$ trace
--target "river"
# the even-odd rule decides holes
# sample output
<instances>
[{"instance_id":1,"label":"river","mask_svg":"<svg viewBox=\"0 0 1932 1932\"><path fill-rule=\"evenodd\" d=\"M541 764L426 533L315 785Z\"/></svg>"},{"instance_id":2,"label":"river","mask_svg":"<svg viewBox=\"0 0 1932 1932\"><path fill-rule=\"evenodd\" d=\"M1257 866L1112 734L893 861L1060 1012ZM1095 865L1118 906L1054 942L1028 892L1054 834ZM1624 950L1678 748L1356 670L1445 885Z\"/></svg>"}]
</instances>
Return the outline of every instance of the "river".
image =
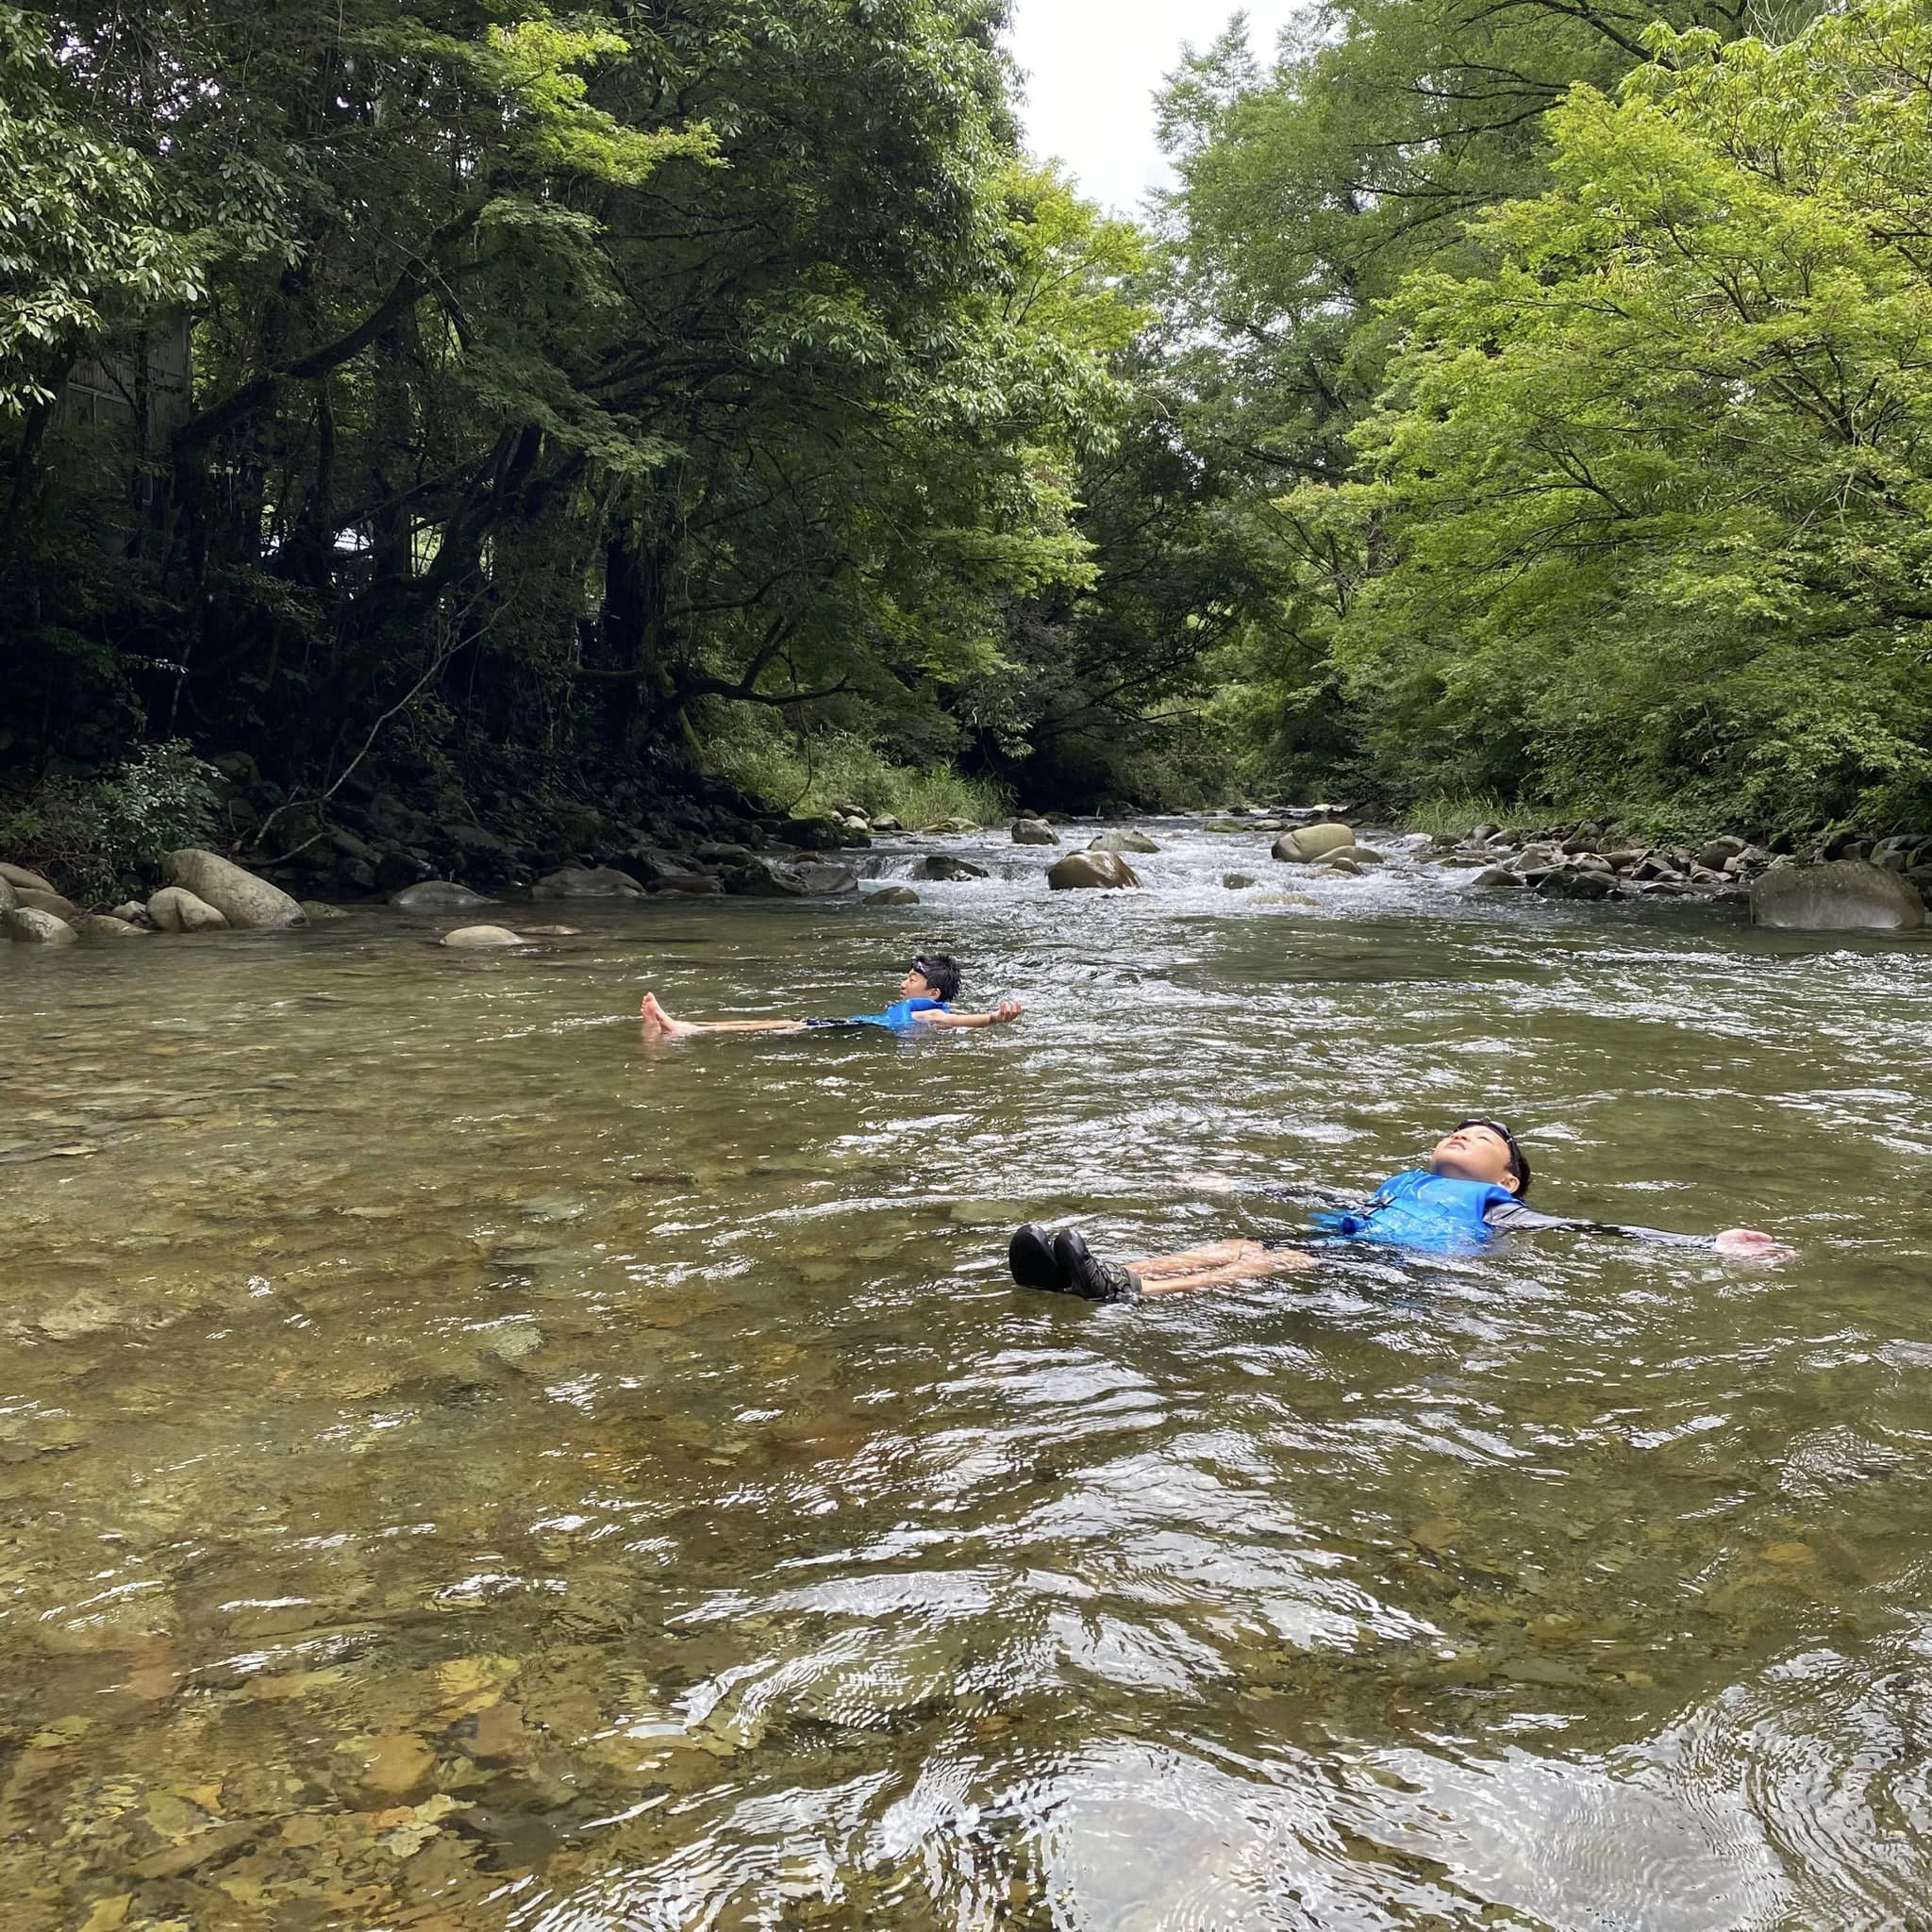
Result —
<instances>
[{"instance_id":1,"label":"river","mask_svg":"<svg viewBox=\"0 0 1932 1932\"><path fill-rule=\"evenodd\" d=\"M1907 1926L1932 1895L1931 947L1908 941L1753 933L1731 909L1498 902L1409 858L1359 881L1270 863L1265 838L1157 821L1141 892L1046 894L1043 852L969 836L874 853L881 875L943 847L996 876L919 888L920 907L734 901L543 908L584 930L523 955L457 955L384 908L308 931L0 952L4 1324L0 1890L8 1932L232 1927L631 1932L799 1926L1150 1932L1463 1927L1681 1932ZM1014 1223L1074 1219L1106 1254L1292 1228L1300 1210L1253 1191L1287 1181L1363 1191L1472 1111L1516 1124L1546 1209L1683 1228L1766 1226L1801 1250L1778 1270L1607 1240L1545 1234L1461 1263L1336 1262L1315 1274L1116 1308L1014 1290L1003 1263ZM634 1014L646 987L680 1016L876 1009L915 951L943 944L966 966L966 1005L1024 1000L1017 1025L907 1042L875 1033L644 1041Z\"/></svg>"}]
</instances>

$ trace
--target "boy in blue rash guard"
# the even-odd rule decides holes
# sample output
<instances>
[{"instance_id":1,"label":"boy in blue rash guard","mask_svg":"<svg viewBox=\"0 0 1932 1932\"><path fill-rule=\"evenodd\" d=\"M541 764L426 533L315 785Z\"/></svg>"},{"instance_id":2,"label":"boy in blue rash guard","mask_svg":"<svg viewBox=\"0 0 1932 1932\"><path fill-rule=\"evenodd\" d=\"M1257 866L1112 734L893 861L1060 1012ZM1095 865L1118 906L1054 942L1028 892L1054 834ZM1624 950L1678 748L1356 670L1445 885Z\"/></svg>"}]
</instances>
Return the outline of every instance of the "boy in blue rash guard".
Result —
<instances>
[{"instance_id":1,"label":"boy in blue rash guard","mask_svg":"<svg viewBox=\"0 0 1932 1932\"><path fill-rule=\"evenodd\" d=\"M1657 1243L1703 1248L1724 1256L1763 1260L1785 1259L1794 1252L1758 1230L1733 1228L1713 1236L1697 1236L1541 1214L1523 1203L1531 1179L1530 1165L1509 1129L1495 1121L1465 1120L1432 1148L1426 1166L1390 1177L1359 1208L1316 1215L1322 1236L1312 1244L1369 1243L1438 1256L1477 1253L1504 1232L1552 1229L1612 1234ZM1020 1286L1053 1290L1100 1301L1121 1301L1310 1269L1317 1263L1302 1242L1229 1240L1125 1266L1102 1261L1072 1229L1051 1234L1028 1223L1014 1233L1008 1251L1009 1271Z\"/></svg>"},{"instance_id":2,"label":"boy in blue rash guard","mask_svg":"<svg viewBox=\"0 0 1932 1932\"><path fill-rule=\"evenodd\" d=\"M790 1033L812 1028L874 1026L905 1033L990 1026L1016 1020L1024 1010L1019 1001L1006 1000L989 1013L954 1013L950 1002L958 996L960 975L957 963L945 954L930 954L916 958L900 983L900 998L881 1012L841 1019L784 1018L692 1022L676 1020L665 1012L654 992L643 995L641 1011L647 1035L675 1040L704 1033Z\"/></svg>"}]
</instances>

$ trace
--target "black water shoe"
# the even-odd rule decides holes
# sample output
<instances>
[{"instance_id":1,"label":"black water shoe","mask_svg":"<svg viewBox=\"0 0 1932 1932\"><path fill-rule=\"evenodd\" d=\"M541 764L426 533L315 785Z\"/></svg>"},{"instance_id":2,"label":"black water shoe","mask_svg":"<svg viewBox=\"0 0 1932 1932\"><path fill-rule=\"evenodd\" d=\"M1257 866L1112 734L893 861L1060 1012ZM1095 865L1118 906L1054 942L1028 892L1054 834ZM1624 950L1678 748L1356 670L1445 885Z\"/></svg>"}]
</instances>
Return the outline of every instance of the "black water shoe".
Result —
<instances>
[{"instance_id":1,"label":"black water shoe","mask_svg":"<svg viewBox=\"0 0 1932 1932\"><path fill-rule=\"evenodd\" d=\"M1072 1230L1062 1230L1054 1237L1053 1252L1069 1291L1095 1302L1130 1302L1141 1299L1143 1291L1140 1279L1126 1267L1104 1262L1092 1254L1081 1235Z\"/></svg>"},{"instance_id":2,"label":"black water shoe","mask_svg":"<svg viewBox=\"0 0 1932 1932\"><path fill-rule=\"evenodd\" d=\"M1065 1292L1071 1286L1070 1279L1056 1256L1051 1238L1034 1224L1025 1224L1016 1230L1009 1243L1008 1263L1012 1277L1019 1286Z\"/></svg>"}]
</instances>

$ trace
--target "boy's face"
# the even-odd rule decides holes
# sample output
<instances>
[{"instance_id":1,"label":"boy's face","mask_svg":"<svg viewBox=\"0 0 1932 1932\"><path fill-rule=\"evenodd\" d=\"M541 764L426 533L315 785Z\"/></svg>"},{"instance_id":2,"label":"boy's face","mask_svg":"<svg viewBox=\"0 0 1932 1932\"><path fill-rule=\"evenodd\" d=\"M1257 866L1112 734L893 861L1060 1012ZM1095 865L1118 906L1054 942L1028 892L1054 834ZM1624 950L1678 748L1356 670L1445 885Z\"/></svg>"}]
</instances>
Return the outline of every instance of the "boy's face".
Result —
<instances>
[{"instance_id":1,"label":"boy's face","mask_svg":"<svg viewBox=\"0 0 1932 1932\"><path fill-rule=\"evenodd\" d=\"M908 970L902 979L900 989L901 996L907 998L938 998L937 991L916 968Z\"/></svg>"},{"instance_id":2,"label":"boy's face","mask_svg":"<svg viewBox=\"0 0 1932 1932\"><path fill-rule=\"evenodd\" d=\"M1518 1182L1512 1171L1511 1152L1507 1143L1490 1127L1474 1124L1459 1127L1438 1142L1432 1150L1427 1165L1436 1174L1517 1190Z\"/></svg>"}]
</instances>

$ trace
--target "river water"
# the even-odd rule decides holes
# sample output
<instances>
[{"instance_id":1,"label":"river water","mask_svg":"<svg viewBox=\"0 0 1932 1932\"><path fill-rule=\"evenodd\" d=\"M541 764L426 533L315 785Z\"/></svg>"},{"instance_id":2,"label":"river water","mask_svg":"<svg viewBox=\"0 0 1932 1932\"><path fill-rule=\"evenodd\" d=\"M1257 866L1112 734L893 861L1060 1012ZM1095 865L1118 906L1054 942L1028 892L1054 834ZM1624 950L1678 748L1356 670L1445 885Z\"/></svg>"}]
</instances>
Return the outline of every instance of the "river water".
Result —
<instances>
[{"instance_id":1,"label":"river water","mask_svg":"<svg viewBox=\"0 0 1932 1932\"><path fill-rule=\"evenodd\" d=\"M920 888L921 907L730 901L561 909L583 932L519 956L460 956L381 908L301 935L214 935L54 955L1 948L0 1479L0 1890L8 1930L227 1927L673 1932L692 1928L1561 1928L1595 1932L1924 1926L1932 1888L1931 945L1751 933L1732 910L1496 902L1408 858L1358 881L1269 863L1265 838L1163 822L1139 894L1045 893L1045 852L940 840L997 875ZM1374 1264L1116 1308L1014 1290L1003 1263L1015 1222L1068 1219L1121 1256L1297 1224L1268 1183L1364 1191L1472 1111L1516 1123L1549 1209L1696 1230L1764 1225L1802 1250L1775 1271L1603 1239L1545 1234L1471 1262ZM1024 999L1018 1025L907 1042L874 1033L643 1041L634 1013L647 986L683 1016L876 1009L914 951L945 945L966 964L968 1005Z\"/></svg>"}]
</instances>

